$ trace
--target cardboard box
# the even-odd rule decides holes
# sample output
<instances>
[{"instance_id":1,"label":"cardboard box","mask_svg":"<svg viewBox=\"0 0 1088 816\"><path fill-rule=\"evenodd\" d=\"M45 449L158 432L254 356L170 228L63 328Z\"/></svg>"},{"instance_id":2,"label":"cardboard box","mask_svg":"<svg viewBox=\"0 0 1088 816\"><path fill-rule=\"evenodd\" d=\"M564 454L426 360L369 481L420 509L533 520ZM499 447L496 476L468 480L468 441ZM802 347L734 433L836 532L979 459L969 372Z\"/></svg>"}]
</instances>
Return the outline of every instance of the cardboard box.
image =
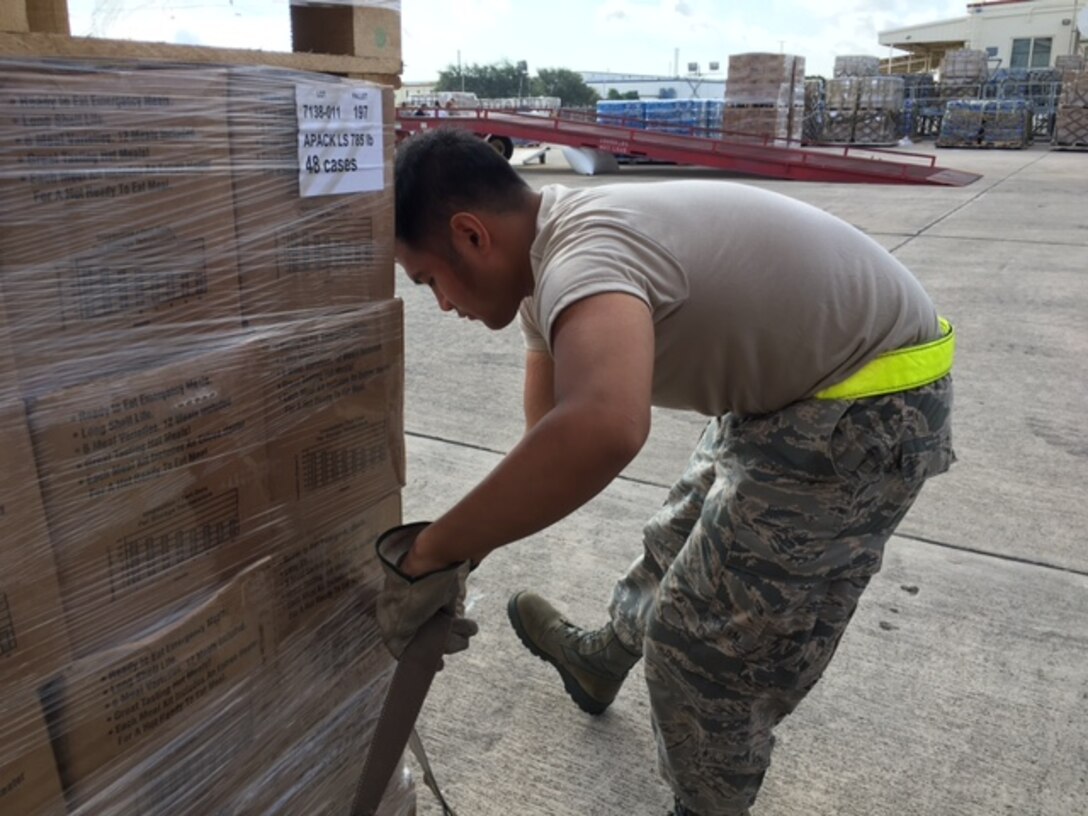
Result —
<instances>
[{"instance_id":1,"label":"cardboard box","mask_svg":"<svg viewBox=\"0 0 1088 816\"><path fill-rule=\"evenodd\" d=\"M4 466L0 471L0 687L16 680L26 686L35 685L63 666L70 657L68 637L54 559L42 506L36 470L22 402L0 404L0 447L4 452Z\"/></svg>"},{"instance_id":2,"label":"cardboard box","mask_svg":"<svg viewBox=\"0 0 1088 816\"><path fill-rule=\"evenodd\" d=\"M29 415L44 499L74 649L79 656L130 636L194 594L227 578L253 557L257 533L276 519L269 505L258 346L239 344L160 367L70 388L32 402Z\"/></svg>"},{"instance_id":3,"label":"cardboard box","mask_svg":"<svg viewBox=\"0 0 1088 816\"><path fill-rule=\"evenodd\" d=\"M0 742L0 813L16 816L64 816L66 809L61 783L38 696L31 688L0 688L0 729L5 737Z\"/></svg>"},{"instance_id":4,"label":"cardboard box","mask_svg":"<svg viewBox=\"0 0 1088 816\"><path fill-rule=\"evenodd\" d=\"M393 494L345 519L310 532L303 526L296 530L298 544L275 558L276 619L279 642L275 668L276 712L292 723L291 740L325 716L358 690L380 680L395 664L382 642L374 613L374 605L384 579L374 545L379 534L401 522L400 494Z\"/></svg>"},{"instance_id":5,"label":"cardboard box","mask_svg":"<svg viewBox=\"0 0 1088 816\"><path fill-rule=\"evenodd\" d=\"M727 105L723 112L722 128L725 133L725 138L733 140L742 139L747 135L758 141L791 139L800 142L804 120L804 107L731 107Z\"/></svg>"},{"instance_id":6,"label":"cardboard box","mask_svg":"<svg viewBox=\"0 0 1088 816\"><path fill-rule=\"evenodd\" d=\"M263 377L271 498L285 514L320 523L351 516L404 485L402 303L397 299L370 304L352 314L284 325L261 335L265 356Z\"/></svg>"},{"instance_id":7,"label":"cardboard box","mask_svg":"<svg viewBox=\"0 0 1088 816\"><path fill-rule=\"evenodd\" d=\"M292 634L301 629L310 628L312 623L333 617L338 606L344 603L361 603L365 616L372 616L374 600L382 584L383 576L376 556L375 543L378 535L402 522L400 495L395 493L381 499L369 507L357 509L353 515L316 527L302 519L293 519L287 537L290 542L275 558L277 631L281 640L289 641ZM371 623L359 619L357 629L374 628Z\"/></svg>"},{"instance_id":8,"label":"cardboard box","mask_svg":"<svg viewBox=\"0 0 1088 816\"><path fill-rule=\"evenodd\" d=\"M726 101L733 104L753 104L787 107L804 104L804 90L805 58L794 55L756 52L730 55L729 59Z\"/></svg>"},{"instance_id":9,"label":"cardboard box","mask_svg":"<svg viewBox=\"0 0 1088 816\"><path fill-rule=\"evenodd\" d=\"M145 638L76 662L62 677L57 687L57 749L62 777L76 806L87 806L87 812L166 813L178 811L177 797L189 812L217 812L211 808L194 808L194 802L226 796L248 762L253 738L267 716L262 704L267 686L263 669L274 656L275 640L272 606L273 585L269 559L262 559L233 578L230 582Z\"/></svg>"},{"instance_id":10,"label":"cardboard box","mask_svg":"<svg viewBox=\"0 0 1088 816\"><path fill-rule=\"evenodd\" d=\"M133 368L219 333L239 330L240 312L227 132L226 79L222 69L27 66L6 68L0 99L0 150L12 168L0 178L0 279L17 365L24 387L37 393L87 379L88 374Z\"/></svg>"},{"instance_id":11,"label":"cardboard box","mask_svg":"<svg viewBox=\"0 0 1088 816\"><path fill-rule=\"evenodd\" d=\"M391 88L381 89L383 190L340 195L301 197L297 89L379 89L368 83L267 68L238 68L230 71L230 134L243 314L250 323L269 324L313 310L352 309L366 302L394 297L393 227L393 158L395 113Z\"/></svg>"},{"instance_id":12,"label":"cardboard box","mask_svg":"<svg viewBox=\"0 0 1088 816\"><path fill-rule=\"evenodd\" d=\"M347 812L353 800L361 769L371 744L374 728L391 676L387 674L382 683L376 683L357 691L349 700L331 710L322 721L298 737L289 750L274 752L266 748L260 760L268 783L244 812L288 816L296 814L330 814ZM379 813L400 816L413 812L400 809L414 803L414 786L406 786L403 777L395 777L387 788Z\"/></svg>"}]
</instances>

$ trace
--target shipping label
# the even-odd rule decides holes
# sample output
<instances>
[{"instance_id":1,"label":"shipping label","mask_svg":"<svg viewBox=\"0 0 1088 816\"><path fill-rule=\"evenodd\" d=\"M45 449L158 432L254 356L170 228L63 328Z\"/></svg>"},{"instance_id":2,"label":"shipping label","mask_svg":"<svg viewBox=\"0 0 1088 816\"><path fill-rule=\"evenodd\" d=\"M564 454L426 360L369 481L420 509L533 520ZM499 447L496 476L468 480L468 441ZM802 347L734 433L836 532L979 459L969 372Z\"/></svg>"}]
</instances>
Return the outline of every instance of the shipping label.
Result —
<instances>
[{"instance_id":1,"label":"shipping label","mask_svg":"<svg viewBox=\"0 0 1088 816\"><path fill-rule=\"evenodd\" d=\"M346 87L318 87L298 85L295 90L298 128L299 195L307 197L379 191L384 188L384 158L382 97L380 88Z\"/></svg>"}]
</instances>

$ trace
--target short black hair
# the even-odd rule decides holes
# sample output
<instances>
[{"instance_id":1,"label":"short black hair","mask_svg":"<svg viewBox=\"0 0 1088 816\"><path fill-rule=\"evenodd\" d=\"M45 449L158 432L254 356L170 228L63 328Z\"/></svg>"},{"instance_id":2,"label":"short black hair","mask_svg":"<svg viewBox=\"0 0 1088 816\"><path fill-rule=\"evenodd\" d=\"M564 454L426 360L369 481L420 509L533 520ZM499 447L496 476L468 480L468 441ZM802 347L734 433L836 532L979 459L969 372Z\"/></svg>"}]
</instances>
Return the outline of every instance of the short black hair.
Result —
<instances>
[{"instance_id":1,"label":"short black hair","mask_svg":"<svg viewBox=\"0 0 1088 816\"><path fill-rule=\"evenodd\" d=\"M467 131L450 127L440 127L416 133L397 146L395 163L395 236L406 245L419 249L432 244L444 247L449 243L443 228L455 212L474 209L494 212L515 209L523 202L529 186L504 158L483 139Z\"/></svg>"}]
</instances>

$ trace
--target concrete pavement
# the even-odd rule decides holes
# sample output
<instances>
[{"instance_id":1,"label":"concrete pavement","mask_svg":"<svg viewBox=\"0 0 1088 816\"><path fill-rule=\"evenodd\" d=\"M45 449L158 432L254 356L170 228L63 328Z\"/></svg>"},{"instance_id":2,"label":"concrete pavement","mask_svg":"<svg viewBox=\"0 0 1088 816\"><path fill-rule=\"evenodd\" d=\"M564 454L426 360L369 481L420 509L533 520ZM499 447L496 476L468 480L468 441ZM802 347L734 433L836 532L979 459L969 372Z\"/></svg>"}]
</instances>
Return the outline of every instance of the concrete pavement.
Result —
<instances>
[{"instance_id":1,"label":"concrete pavement","mask_svg":"<svg viewBox=\"0 0 1088 816\"><path fill-rule=\"evenodd\" d=\"M1042 146L1023 151L937 151L939 164L985 174L967 188L854 186L742 180L816 204L860 227L893 251L919 276L959 332L954 433L959 461L950 473L932 482L903 523L824 680L777 732L780 740L754 816L994 816L1075 816L1088 812L1088 346L1088 153L1050 151ZM657 776L645 689L637 669L611 709L599 719L584 715L568 700L553 670L523 650L505 619L508 594L529 586L558 602L576 622L601 624L613 580L639 552L641 526L679 473L704 423L697 417L658 410L648 446L617 481L586 507L553 528L492 555L472 577L469 602L482 630L467 653L451 658L437 679L418 725L448 798L461 816L663 816L672 798ZM521 339L515 326L496 334L438 311L429 292L398 277L399 294L406 301L406 420L408 456L405 519L429 518L443 511L490 469L521 434ZM587 178L571 175L554 149L545 165L518 166L530 184L597 184L672 177L728 178L725 174L691 168L624 168L618 176ZM440 813L421 786L420 815Z\"/></svg>"}]
</instances>

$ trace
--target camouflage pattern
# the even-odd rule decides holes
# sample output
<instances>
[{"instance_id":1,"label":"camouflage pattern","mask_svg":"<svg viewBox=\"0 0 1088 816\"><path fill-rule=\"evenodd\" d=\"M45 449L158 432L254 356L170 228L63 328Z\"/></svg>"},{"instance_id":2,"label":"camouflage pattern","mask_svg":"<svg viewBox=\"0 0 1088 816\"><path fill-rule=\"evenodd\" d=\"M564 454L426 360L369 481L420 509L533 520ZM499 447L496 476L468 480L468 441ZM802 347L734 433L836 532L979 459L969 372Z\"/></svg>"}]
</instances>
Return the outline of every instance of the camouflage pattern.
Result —
<instances>
[{"instance_id":1,"label":"camouflage pattern","mask_svg":"<svg viewBox=\"0 0 1088 816\"><path fill-rule=\"evenodd\" d=\"M927 386L887 396L850 401L807 400L770 414L749 417L725 416L710 421L683 475L645 529L643 554L616 586L609 610L616 633L628 647L642 644L662 773L683 805L701 816L740 816L749 812L770 761L774 726L797 706L825 670L871 576L879 571L884 545L916 498L926 478L946 471L955 459L950 437L951 378Z\"/></svg>"}]
</instances>

